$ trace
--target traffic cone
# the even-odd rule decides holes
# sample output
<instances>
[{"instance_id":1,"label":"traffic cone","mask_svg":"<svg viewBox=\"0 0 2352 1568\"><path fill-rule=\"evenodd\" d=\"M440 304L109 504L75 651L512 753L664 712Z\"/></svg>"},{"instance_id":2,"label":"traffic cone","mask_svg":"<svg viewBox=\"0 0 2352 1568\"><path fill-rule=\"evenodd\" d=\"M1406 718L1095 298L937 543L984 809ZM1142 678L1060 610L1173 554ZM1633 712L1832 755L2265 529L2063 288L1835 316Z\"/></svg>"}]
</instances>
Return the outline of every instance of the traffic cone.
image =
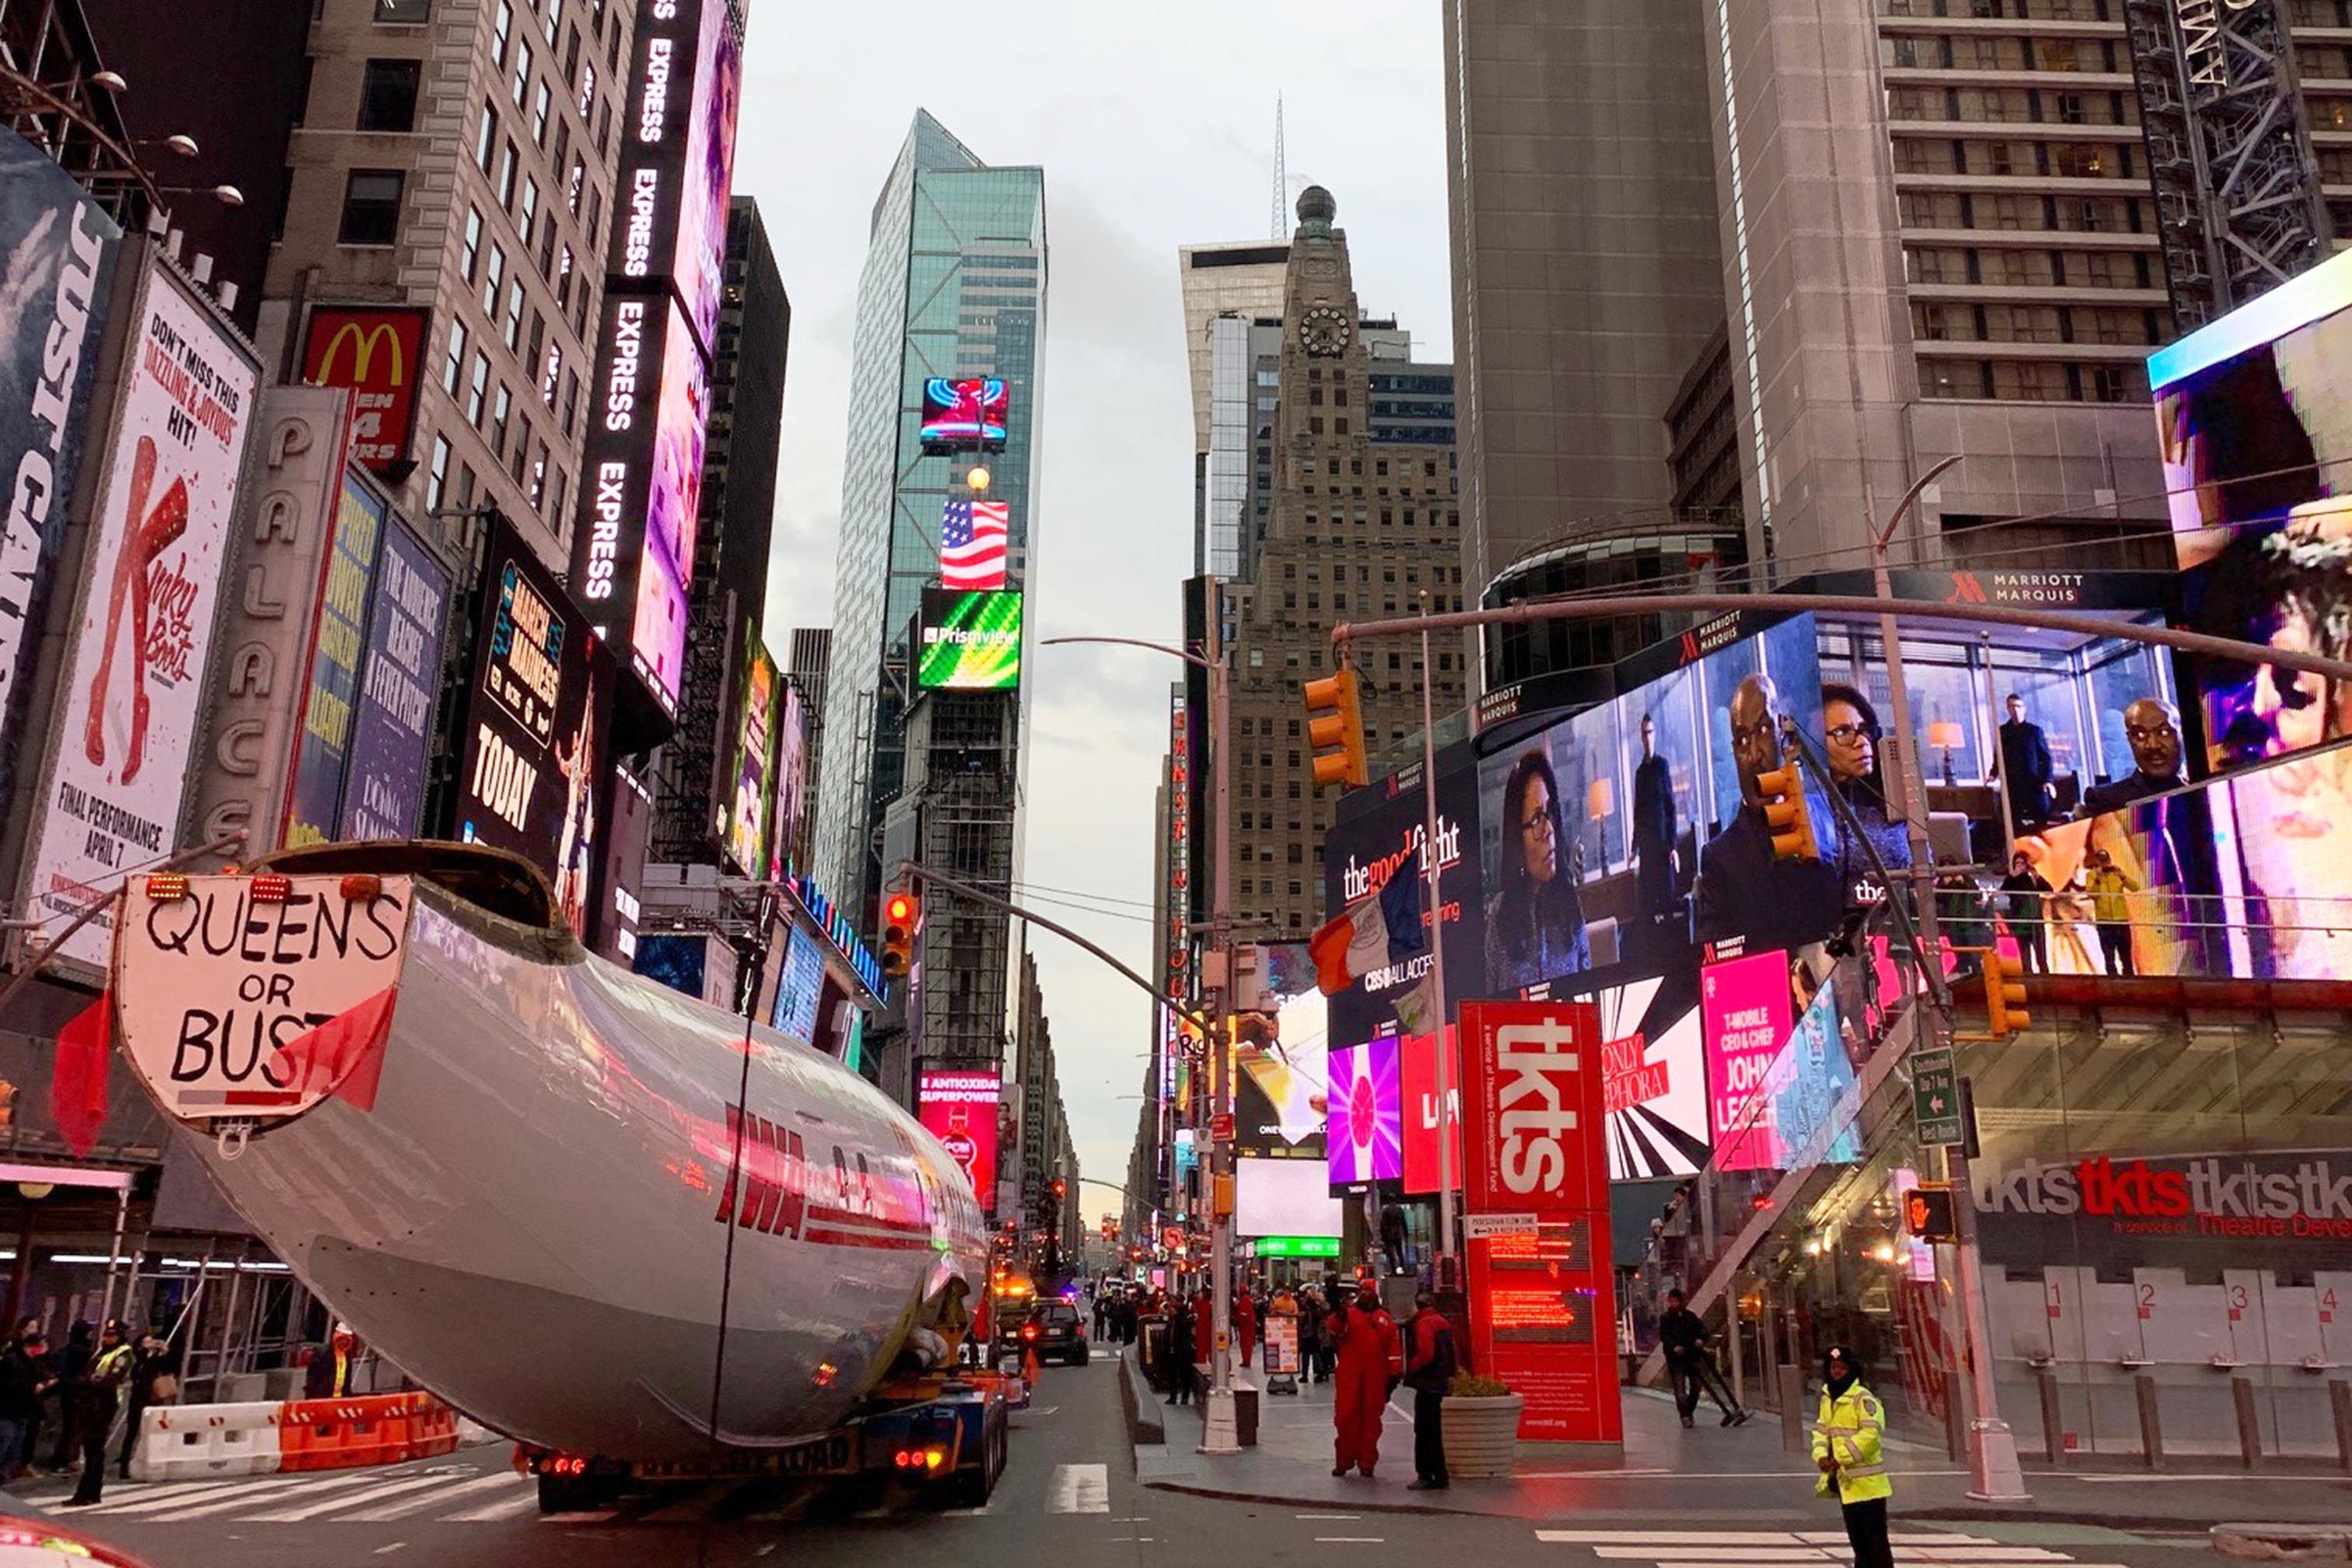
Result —
<instances>
[{"instance_id":1,"label":"traffic cone","mask_svg":"<svg viewBox=\"0 0 2352 1568\"><path fill-rule=\"evenodd\" d=\"M1042 1376L1042 1368L1035 1347L1031 1346L1025 1353L1022 1365L1022 1374L1025 1381L1032 1387L1037 1386Z\"/></svg>"}]
</instances>

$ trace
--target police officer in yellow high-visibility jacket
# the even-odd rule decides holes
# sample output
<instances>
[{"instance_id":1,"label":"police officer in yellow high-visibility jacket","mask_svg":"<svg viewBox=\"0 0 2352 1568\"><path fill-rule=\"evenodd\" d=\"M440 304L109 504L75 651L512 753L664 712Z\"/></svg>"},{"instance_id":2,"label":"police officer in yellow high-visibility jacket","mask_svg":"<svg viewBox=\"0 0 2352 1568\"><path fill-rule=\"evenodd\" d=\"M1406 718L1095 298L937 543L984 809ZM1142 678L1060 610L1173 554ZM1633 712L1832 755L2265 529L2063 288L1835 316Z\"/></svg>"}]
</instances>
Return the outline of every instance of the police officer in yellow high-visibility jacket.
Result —
<instances>
[{"instance_id":1,"label":"police officer in yellow high-visibility jacket","mask_svg":"<svg viewBox=\"0 0 2352 1568\"><path fill-rule=\"evenodd\" d=\"M1860 1380L1858 1361L1849 1347L1833 1346L1824 1352L1824 1387L1810 1449L1821 1473L1816 1494L1839 1498L1856 1568L1892 1568L1886 1509L1892 1487L1885 1469L1884 1441L1885 1408L1879 1399Z\"/></svg>"}]
</instances>

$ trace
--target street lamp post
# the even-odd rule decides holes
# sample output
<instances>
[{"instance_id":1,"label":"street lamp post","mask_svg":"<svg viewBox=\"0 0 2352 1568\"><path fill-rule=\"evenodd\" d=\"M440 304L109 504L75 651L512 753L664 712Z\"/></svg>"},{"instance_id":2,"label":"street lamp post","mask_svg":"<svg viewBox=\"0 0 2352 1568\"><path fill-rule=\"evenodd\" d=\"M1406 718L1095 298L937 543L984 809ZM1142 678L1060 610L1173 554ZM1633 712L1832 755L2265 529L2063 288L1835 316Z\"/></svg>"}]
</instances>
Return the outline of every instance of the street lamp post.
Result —
<instances>
[{"instance_id":1,"label":"street lamp post","mask_svg":"<svg viewBox=\"0 0 2352 1568\"><path fill-rule=\"evenodd\" d=\"M1439 818L1437 806L1432 684L1435 670L1427 627L1421 633L1423 730L1423 791L1425 803L1423 869L1426 876L1429 922L1437 1074L1439 1172L1438 1203L1440 1236L1439 1289L1448 1288L1456 1257L1451 1145L1446 1123L1453 1089L1452 1066L1446 1040L1446 997L1443 953L1444 912L1440 885ZM1431 597L1425 588L1420 595L1425 613Z\"/></svg>"},{"instance_id":2,"label":"street lamp post","mask_svg":"<svg viewBox=\"0 0 2352 1568\"><path fill-rule=\"evenodd\" d=\"M1230 1126L1229 1044L1213 1029L1204 1032L1209 1070L1212 1335L1211 1375L1200 1452L1214 1454L1239 1453L1240 1446L1233 1386L1232 1297L1233 1213L1221 1198L1230 1190L1235 1170L1231 1136L1217 1136L1217 1129ZM1094 644L1138 647L1171 656L1205 671L1209 692L1208 725L1212 750L1212 814L1216 827L1211 934L1220 960L1210 1015L1221 1024L1230 1007L1235 967L1233 951L1230 672L1215 647L1217 618L1213 612L1215 584L1209 583L1212 612L1208 617L1208 654L1141 639L1095 636L1041 638L1040 646Z\"/></svg>"}]
</instances>

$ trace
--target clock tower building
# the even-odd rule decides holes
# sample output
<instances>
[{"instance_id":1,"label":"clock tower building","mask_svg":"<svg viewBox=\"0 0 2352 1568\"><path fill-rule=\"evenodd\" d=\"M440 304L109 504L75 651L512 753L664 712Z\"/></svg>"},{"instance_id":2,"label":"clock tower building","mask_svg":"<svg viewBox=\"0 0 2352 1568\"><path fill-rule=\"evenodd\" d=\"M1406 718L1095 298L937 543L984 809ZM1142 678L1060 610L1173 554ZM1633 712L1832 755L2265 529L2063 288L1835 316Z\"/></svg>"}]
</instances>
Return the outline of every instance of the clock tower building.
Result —
<instances>
[{"instance_id":1,"label":"clock tower building","mask_svg":"<svg viewBox=\"0 0 2352 1568\"><path fill-rule=\"evenodd\" d=\"M1348 244L1331 192L1312 186L1298 199L1298 224L1290 249L1271 410L1261 381L1254 424L1259 467L1271 469L1271 501L1250 580L1221 584L1234 706L1235 918L1243 939L1301 941L1323 918L1322 844L1337 794L1314 787L1301 685L1334 669L1330 633L1335 623L1420 612L1462 608L1454 448L1447 427L1409 423L1383 410L1384 390L1405 367L1373 362L1356 297ZM1404 743L1421 728L1423 672L1418 645L1385 640L1352 650L1362 684L1366 744L1376 774L1420 755ZM1467 687L1458 638L1435 639L1431 702L1440 719L1462 708ZM1444 367L1410 368L1443 376Z\"/></svg>"}]
</instances>

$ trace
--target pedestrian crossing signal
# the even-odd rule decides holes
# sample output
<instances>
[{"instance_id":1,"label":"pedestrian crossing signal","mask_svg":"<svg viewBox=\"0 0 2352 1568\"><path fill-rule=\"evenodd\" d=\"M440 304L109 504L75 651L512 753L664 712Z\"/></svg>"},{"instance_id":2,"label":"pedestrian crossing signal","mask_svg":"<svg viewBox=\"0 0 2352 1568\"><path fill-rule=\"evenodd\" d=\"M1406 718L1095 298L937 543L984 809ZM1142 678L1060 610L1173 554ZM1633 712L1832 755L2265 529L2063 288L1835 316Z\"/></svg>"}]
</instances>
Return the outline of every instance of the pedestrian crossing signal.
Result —
<instances>
[{"instance_id":1,"label":"pedestrian crossing signal","mask_svg":"<svg viewBox=\"0 0 2352 1568\"><path fill-rule=\"evenodd\" d=\"M1923 1186L1905 1191L1902 1205L1906 1232L1914 1240L1933 1243L1957 1241L1957 1233L1954 1193L1949 1186Z\"/></svg>"}]
</instances>

